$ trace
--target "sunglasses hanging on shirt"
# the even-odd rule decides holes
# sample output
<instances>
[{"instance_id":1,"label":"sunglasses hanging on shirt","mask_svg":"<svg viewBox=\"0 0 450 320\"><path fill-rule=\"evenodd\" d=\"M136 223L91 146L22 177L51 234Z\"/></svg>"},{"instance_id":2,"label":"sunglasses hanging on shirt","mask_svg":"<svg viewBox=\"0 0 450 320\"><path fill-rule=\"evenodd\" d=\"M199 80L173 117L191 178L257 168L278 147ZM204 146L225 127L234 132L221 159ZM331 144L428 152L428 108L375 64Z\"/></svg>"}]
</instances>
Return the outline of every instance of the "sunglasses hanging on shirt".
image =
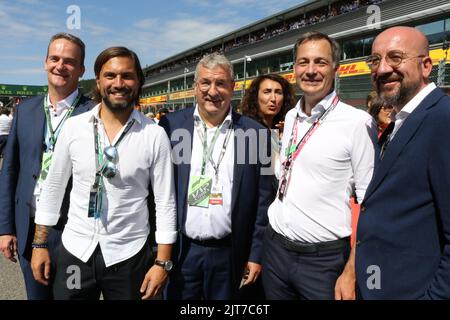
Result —
<instances>
[{"instance_id":1,"label":"sunglasses hanging on shirt","mask_svg":"<svg viewBox=\"0 0 450 320\"><path fill-rule=\"evenodd\" d=\"M117 166L118 158L118 150L117 148L119 144L134 124L135 120L134 118L127 124L119 138L115 144L105 147L102 154L99 153L100 145L98 130L98 121L95 117L93 122L94 126L94 141L96 161L96 172L94 184L91 186L88 210L88 217L93 217L96 219L100 217L102 209L102 194L104 186L103 183L103 178L112 179L117 175L118 170Z\"/></svg>"}]
</instances>

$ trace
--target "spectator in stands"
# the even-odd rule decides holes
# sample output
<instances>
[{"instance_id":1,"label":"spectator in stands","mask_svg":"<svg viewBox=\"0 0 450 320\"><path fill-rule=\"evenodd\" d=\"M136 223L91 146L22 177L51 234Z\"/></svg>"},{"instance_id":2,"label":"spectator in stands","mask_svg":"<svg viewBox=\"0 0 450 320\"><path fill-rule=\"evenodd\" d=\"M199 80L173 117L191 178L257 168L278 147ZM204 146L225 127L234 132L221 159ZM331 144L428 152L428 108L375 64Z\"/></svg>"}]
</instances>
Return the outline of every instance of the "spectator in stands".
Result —
<instances>
[{"instance_id":1,"label":"spectator in stands","mask_svg":"<svg viewBox=\"0 0 450 320\"><path fill-rule=\"evenodd\" d=\"M391 121L391 115L393 108L391 105L388 105L383 102L380 98L376 97L371 103L369 108L368 109L369 114L374 118L377 123L378 127L378 137L381 137L382 134L386 128L387 128Z\"/></svg>"},{"instance_id":2,"label":"spectator in stands","mask_svg":"<svg viewBox=\"0 0 450 320\"><path fill-rule=\"evenodd\" d=\"M9 109L1 105L0 110L0 156L2 159L3 153L3 149L6 144L9 133L12 123L12 118Z\"/></svg>"},{"instance_id":3,"label":"spectator in stands","mask_svg":"<svg viewBox=\"0 0 450 320\"><path fill-rule=\"evenodd\" d=\"M244 97L240 106L239 106L243 114L252 118L259 122L266 127L270 129L280 129L282 132L285 115L295 104L295 97L293 89L288 81L278 74L268 74L259 76L253 80Z\"/></svg>"},{"instance_id":4,"label":"spectator in stands","mask_svg":"<svg viewBox=\"0 0 450 320\"><path fill-rule=\"evenodd\" d=\"M275 172L279 166L279 156L281 145L281 139L284 125L284 121L286 114L296 103L293 88L287 80L278 74L268 74L259 76L253 80L250 86L246 92L243 100L240 106L243 114L254 119L269 129L271 129L271 145L272 165ZM276 193L278 186L278 179L274 175L272 186L272 191L271 202L275 199Z\"/></svg>"},{"instance_id":5,"label":"spectator in stands","mask_svg":"<svg viewBox=\"0 0 450 320\"><path fill-rule=\"evenodd\" d=\"M370 115L340 101L333 87L340 60L340 48L336 41L319 32L308 32L298 39L294 48L294 72L297 83L304 95L294 108L287 113L280 155L282 166L278 194L268 211L269 223L265 237L262 274L265 293L269 299L355 299L354 254L350 255L351 215L349 201L354 189L360 202L363 198L372 175L375 154L376 126Z\"/></svg>"},{"instance_id":6,"label":"spectator in stands","mask_svg":"<svg viewBox=\"0 0 450 320\"><path fill-rule=\"evenodd\" d=\"M163 116L165 116L168 112L169 114L169 110L165 107L164 107L160 109L157 113L154 119L156 123L160 123L159 122Z\"/></svg>"},{"instance_id":7,"label":"spectator in stands","mask_svg":"<svg viewBox=\"0 0 450 320\"><path fill-rule=\"evenodd\" d=\"M32 244L32 235L35 229L34 218L36 207L38 203L42 186L49 168L60 129L64 127L66 119L91 109L93 103L78 91L78 83L85 70L84 66L85 44L78 38L68 33L58 33L51 38L48 47L45 65L48 81L48 94L44 96L38 96L25 100L18 105L14 116L13 123L4 154L3 168L0 177L0 249L5 257L16 262L14 255L17 253L24 278L28 299L52 299L52 280L47 278L48 286L38 283L33 277L30 263L32 252L36 250L40 251L47 250L52 254L61 241L61 233L66 221L69 204L69 193L71 186L67 188L61 211L61 216L58 223L54 228L50 228L48 242L39 244Z\"/></svg>"},{"instance_id":8,"label":"spectator in stands","mask_svg":"<svg viewBox=\"0 0 450 320\"><path fill-rule=\"evenodd\" d=\"M235 113L231 108L231 101L234 85L234 77L232 64L224 55L212 54L202 58L196 68L194 79L195 84L194 88L197 106L168 114L159 123L173 139L172 143L173 149L182 147L183 153L174 152L174 157L177 192L177 202L179 237L174 250L175 265L169 281L167 293L169 299L228 299L240 297L241 287L253 284L258 278L261 272L262 240L267 221L267 208L270 202L270 187L271 179L269 163L262 165L262 154L267 154L268 139L268 130L250 118ZM182 132L189 133L180 139ZM245 294L242 298L252 298ZM249 157L255 161L248 161Z\"/></svg>"},{"instance_id":9,"label":"spectator in stands","mask_svg":"<svg viewBox=\"0 0 450 320\"><path fill-rule=\"evenodd\" d=\"M450 84L449 86L444 86L440 88L446 93L446 94L450 96Z\"/></svg>"}]
</instances>

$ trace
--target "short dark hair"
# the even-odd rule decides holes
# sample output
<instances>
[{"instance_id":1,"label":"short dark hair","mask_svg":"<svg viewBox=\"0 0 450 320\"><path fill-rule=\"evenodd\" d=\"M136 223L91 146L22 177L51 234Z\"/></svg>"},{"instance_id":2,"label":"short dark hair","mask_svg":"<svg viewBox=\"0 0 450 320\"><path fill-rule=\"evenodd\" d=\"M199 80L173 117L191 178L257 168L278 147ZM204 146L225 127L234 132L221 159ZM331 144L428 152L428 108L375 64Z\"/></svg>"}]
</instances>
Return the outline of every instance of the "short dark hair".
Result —
<instances>
[{"instance_id":1,"label":"short dark hair","mask_svg":"<svg viewBox=\"0 0 450 320\"><path fill-rule=\"evenodd\" d=\"M369 92L366 99L366 104L367 108L371 109L370 108L370 106L373 101L378 98L378 93L374 90L373 90Z\"/></svg>"},{"instance_id":2,"label":"short dark hair","mask_svg":"<svg viewBox=\"0 0 450 320\"><path fill-rule=\"evenodd\" d=\"M133 60L135 70L137 74L139 82L139 89L136 103L138 103L142 88L145 82L145 77L143 72L141 66L138 56L135 52L125 47L111 47L106 49L100 53L96 59L94 66L94 72L97 80L99 79L101 70L104 64L105 64L111 59L117 57L127 57ZM93 101L101 102L102 98L99 90L96 85L93 94Z\"/></svg>"},{"instance_id":3,"label":"short dark hair","mask_svg":"<svg viewBox=\"0 0 450 320\"><path fill-rule=\"evenodd\" d=\"M333 62L335 68L339 66L340 62L341 49L337 41L331 38L327 35L316 31L313 31L302 34L297 40L294 47L293 54L293 60L295 65L297 57L297 51L299 46L306 42L311 41L326 40L330 44Z\"/></svg>"},{"instance_id":4,"label":"short dark hair","mask_svg":"<svg viewBox=\"0 0 450 320\"><path fill-rule=\"evenodd\" d=\"M252 118L264 125L263 121L263 116L260 110L258 102L258 94L260 86L263 81L268 79L276 82L280 84L282 88L283 92L283 104L281 108L279 113L274 117L273 122L273 127L280 121L284 121L285 115L296 103L295 99L295 95L292 87L288 81L280 75L276 74L267 74L259 76L253 80L246 92L241 104L238 108L240 108L243 114Z\"/></svg>"},{"instance_id":5,"label":"short dark hair","mask_svg":"<svg viewBox=\"0 0 450 320\"><path fill-rule=\"evenodd\" d=\"M81 52L81 66L84 67L85 53L85 45L83 41L79 38L73 35L68 33L62 32L63 33L58 33L52 36L50 40L48 45L47 50L46 58L48 58L50 45L56 40L61 39L65 39L73 43L79 47Z\"/></svg>"},{"instance_id":6,"label":"short dark hair","mask_svg":"<svg viewBox=\"0 0 450 320\"><path fill-rule=\"evenodd\" d=\"M370 106L367 111L377 122L379 121L378 116L378 115L383 107L384 106L384 102L378 97L375 97L372 101Z\"/></svg>"},{"instance_id":7,"label":"short dark hair","mask_svg":"<svg viewBox=\"0 0 450 320\"><path fill-rule=\"evenodd\" d=\"M7 107L3 106L1 106L0 109L0 115L4 114L6 115L10 115L10 111Z\"/></svg>"}]
</instances>

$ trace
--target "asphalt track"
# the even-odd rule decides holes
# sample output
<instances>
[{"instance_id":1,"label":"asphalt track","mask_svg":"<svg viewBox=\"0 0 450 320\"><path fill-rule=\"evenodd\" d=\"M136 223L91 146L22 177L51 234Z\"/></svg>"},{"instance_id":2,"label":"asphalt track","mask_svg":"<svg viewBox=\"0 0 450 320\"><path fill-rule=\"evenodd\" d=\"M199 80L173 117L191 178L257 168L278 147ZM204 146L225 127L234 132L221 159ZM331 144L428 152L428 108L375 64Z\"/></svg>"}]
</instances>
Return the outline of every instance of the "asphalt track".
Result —
<instances>
[{"instance_id":1,"label":"asphalt track","mask_svg":"<svg viewBox=\"0 0 450 320\"><path fill-rule=\"evenodd\" d=\"M0 253L0 300L26 300L26 293L23 279L20 268L19 263L14 263L8 260Z\"/></svg>"}]
</instances>

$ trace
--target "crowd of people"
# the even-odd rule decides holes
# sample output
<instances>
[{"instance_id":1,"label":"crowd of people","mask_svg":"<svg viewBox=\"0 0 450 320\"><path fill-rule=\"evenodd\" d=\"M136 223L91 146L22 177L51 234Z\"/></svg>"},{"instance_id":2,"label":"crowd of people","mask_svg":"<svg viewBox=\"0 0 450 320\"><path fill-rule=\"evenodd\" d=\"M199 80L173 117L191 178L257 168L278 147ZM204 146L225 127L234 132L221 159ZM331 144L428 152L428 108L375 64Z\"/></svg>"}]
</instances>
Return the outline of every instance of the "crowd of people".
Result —
<instances>
[{"instance_id":1,"label":"crowd of people","mask_svg":"<svg viewBox=\"0 0 450 320\"><path fill-rule=\"evenodd\" d=\"M258 76L246 92L238 113L230 106L235 84L232 63L221 53L206 54L196 65L194 80L195 107L167 113L155 123L136 108L145 78L137 55L126 47L110 47L101 52L95 62L96 90L91 98L78 93L78 79L84 74L84 43L72 34L60 33L51 38L45 62L49 88L46 96L27 99L18 106L4 151L4 163L0 178L0 251L11 261L19 260L29 299L120 299L218 300L237 299L301 300L408 299L450 299L450 185L449 146L450 98L429 79L432 67L427 38L417 29L399 26L384 30L375 38L368 62L375 91L368 96L369 113L344 103L333 87L340 60L340 45L326 34L311 31L301 35L294 45L294 73L298 87L304 95L296 102L291 85L279 75ZM352 228L351 196L361 205L357 228ZM73 268L83 275L74 282Z\"/></svg>"},{"instance_id":2,"label":"crowd of people","mask_svg":"<svg viewBox=\"0 0 450 320\"><path fill-rule=\"evenodd\" d=\"M223 54L233 49L244 45L251 44L274 37L286 32L313 25L317 23L326 21L331 18L354 11L369 5L381 3L384 0L342 0L330 5L299 16L294 18L289 19L264 28L246 35L241 36L225 43L213 47L204 52L200 52L177 61L171 62L158 69L150 70L146 71L145 76L147 77L175 69L185 65L196 63L201 59L204 54L216 52Z\"/></svg>"}]
</instances>

